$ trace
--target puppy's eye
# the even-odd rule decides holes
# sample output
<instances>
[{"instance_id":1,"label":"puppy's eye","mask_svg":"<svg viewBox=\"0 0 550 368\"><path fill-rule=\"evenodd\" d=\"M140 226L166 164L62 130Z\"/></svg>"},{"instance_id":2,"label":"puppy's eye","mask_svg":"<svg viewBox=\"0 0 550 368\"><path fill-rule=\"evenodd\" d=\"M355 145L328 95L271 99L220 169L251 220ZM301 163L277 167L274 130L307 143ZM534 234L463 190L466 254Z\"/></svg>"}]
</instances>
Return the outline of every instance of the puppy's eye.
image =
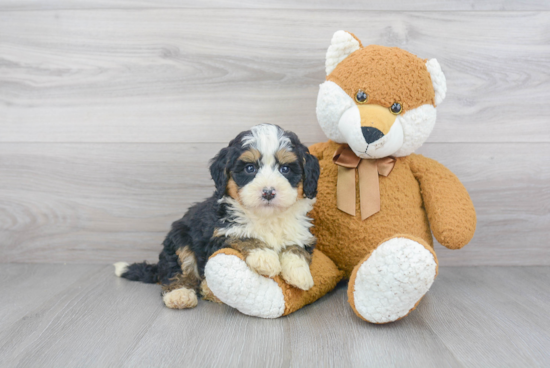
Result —
<instances>
[{"instance_id":1,"label":"puppy's eye","mask_svg":"<svg viewBox=\"0 0 550 368\"><path fill-rule=\"evenodd\" d=\"M245 172L248 173L254 173L256 171L256 167L254 165L250 164L249 164L245 166Z\"/></svg>"},{"instance_id":2,"label":"puppy's eye","mask_svg":"<svg viewBox=\"0 0 550 368\"><path fill-rule=\"evenodd\" d=\"M288 166L284 165L286 166L281 166L279 169L279 171L283 174L287 174L291 171L290 170L289 166Z\"/></svg>"},{"instance_id":3,"label":"puppy's eye","mask_svg":"<svg viewBox=\"0 0 550 368\"><path fill-rule=\"evenodd\" d=\"M364 91L360 90L356 93L355 100L359 103L364 103L368 100L368 96Z\"/></svg>"},{"instance_id":4,"label":"puppy's eye","mask_svg":"<svg viewBox=\"0 0 550 368\"><path fill-rule=\"evenodd\" d=\"M395 115L397 115L401 113L402 111L402 107L400 103L396 102L390 107L390 112Z\"/></svg>"}]
</instances>

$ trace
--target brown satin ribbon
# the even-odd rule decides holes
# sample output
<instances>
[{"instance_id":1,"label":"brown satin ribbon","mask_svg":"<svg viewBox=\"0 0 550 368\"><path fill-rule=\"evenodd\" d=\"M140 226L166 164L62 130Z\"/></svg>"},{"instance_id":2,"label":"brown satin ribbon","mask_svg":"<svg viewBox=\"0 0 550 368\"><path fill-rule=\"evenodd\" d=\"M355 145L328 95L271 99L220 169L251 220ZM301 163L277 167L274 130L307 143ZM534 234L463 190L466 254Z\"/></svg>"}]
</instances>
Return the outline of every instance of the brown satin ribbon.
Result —
<instances>
[{"instance_id":1,"label":"brown satin ribbon","mask_svg":"<svg viewBox=\"0 0 550 368\"><path fill-rule=\"evenodd\" d=\"M368 159L362 159L356 156L348 145L341 145L335 153L333 157L333 161L338 167L337 196L337 207L341 210L355 217L355 212L356 202L355 198L356 192L355 173L355 169L358 169L359 179L360 199L361 219L363 220L380 211L380 200L379 175L387 176L391 173L396 161L394 157L388 157L374 160Z\"/></svg>"}]
</instances>

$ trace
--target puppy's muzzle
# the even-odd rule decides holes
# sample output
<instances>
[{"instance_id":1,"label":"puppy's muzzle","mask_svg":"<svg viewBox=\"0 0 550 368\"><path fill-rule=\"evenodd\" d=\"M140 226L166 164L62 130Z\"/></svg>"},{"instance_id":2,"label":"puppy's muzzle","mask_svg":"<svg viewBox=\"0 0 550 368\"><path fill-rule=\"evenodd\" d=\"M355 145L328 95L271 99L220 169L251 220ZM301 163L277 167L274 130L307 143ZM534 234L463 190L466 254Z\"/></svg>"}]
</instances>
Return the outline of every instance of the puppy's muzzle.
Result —
<instances>
[{"instance_id":1,"label":"puppy's muzzle","mask_svg":"<svg viewBox=\"0 0 550 368\"><path fill-rule=\"evenodd\" d=\"M262 198L265 200L269 201L275 198L276 193L274 188L264 188L262 192Z\"/></svg>"}]
</instances>

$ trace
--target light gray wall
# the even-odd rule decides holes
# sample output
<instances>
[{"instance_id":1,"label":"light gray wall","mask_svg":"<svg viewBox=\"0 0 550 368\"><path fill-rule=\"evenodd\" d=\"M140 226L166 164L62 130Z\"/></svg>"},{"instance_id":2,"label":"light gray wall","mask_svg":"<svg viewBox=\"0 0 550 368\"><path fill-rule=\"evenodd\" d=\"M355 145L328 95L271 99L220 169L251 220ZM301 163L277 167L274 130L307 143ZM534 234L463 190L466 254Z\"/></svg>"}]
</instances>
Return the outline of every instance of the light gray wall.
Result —
<instances>
[{"instance_id":1,"label":"light gray wall","mask_svg":"<svg viewBox=\"0 0 550 368\"><path fill-rule=\"evenodd\" d=\"M213 188L207 173L207 162L232 136L256 123L273 122L294 131L308 144L326 140L316 122L315 107L318 85L324 80L324 56L334 30L344 29L355 33L365 45L373 43L401 47L424 58L438 58L447 77L449 94L438 110L438 122L432 135L420 152L447 165L466 185L478 210L478 230L471 244L458 252L436 247L442 265L550 265L550 36L550 1L352 1L342 5L326 1L200 1L0 1L0 262L63 262L100 263L121 260L155 260L170 223L182 215L188 206L208 196Z\"/></svg>"}]
</instances>

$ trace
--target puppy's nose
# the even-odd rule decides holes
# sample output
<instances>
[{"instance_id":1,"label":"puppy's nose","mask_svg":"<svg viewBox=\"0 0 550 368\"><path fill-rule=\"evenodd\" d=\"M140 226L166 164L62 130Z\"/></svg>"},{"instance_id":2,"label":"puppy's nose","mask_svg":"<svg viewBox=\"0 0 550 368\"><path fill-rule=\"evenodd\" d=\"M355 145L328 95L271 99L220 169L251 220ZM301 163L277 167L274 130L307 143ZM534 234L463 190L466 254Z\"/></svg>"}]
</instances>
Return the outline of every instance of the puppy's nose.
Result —
<instances>
[{"instance_id":1,"label":"puppy's nose","mask_svg":"<svg viewBox=\"0 0 550 368\"><path fill-rule=\"evenodd\" d=\"M272 200L275 196L275 189L273 188L264 188L262 194L262 198L269 201L270 200Z\"/></svg>"},{"instance_id":2,"label":"puppy's nose","mask_svg":"<svg viewBox=\"0 0 550 368\"><path fill-rule=\"evenodd\" d=\"M365 139L366 143L369 144L374 142L383 137L384 135L381 131L376 128L372 127L361 127L362 134Z\"/></svg>"}]
</instances>

